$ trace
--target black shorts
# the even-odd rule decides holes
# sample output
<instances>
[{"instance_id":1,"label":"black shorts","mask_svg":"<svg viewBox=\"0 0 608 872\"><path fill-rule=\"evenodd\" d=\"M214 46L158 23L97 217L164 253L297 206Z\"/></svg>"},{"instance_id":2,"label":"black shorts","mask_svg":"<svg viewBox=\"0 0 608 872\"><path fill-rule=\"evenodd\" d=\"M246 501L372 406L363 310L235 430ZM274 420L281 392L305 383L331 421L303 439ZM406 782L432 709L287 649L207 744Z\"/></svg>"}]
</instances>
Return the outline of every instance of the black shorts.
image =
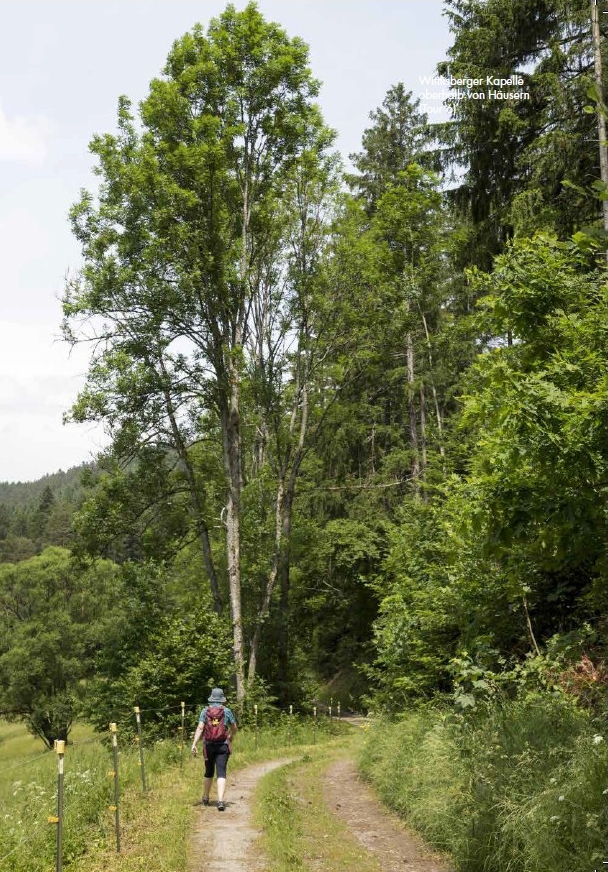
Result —
<instances>
[{"instance_id":1,"label":"black shorts","mask_svg":"<svg viewBox=\"0 0 608 872\"><path fill-rule=\"evenodd\" d=\"M230 753L228 743L205 743L205 777L212 778L217 768L217 778L225 778L228 759Z\"/></svg>"}]
</instances>

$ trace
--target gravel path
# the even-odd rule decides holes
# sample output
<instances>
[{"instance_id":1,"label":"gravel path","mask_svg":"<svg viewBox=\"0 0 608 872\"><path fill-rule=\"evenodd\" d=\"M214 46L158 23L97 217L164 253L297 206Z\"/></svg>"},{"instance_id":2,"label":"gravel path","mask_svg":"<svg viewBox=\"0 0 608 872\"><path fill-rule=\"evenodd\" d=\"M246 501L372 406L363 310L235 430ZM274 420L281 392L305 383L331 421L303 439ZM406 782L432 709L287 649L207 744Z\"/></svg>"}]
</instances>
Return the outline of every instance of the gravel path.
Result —
<instances>
[{"instance_id":1,"label":"gravel path","mask_svg":"<svg viewBox=\"0 0 608 872\"><path fill-rule=\"evenodd\" d=\"M358 778L353 760L341 758L331 764L324 777L325 799L330 810L346 823L353 837L378 859L385 872L451 872L451 867L439 856L429 851L419 838L406 829L397 816L387 811L369 787ZM259 780L272 770L291 762L288 758L253 765L229 777L226 795L226 812L220 813L214 804L208 807L198 806L197 820L190 851L190 872L262 872L266 867L263 857L254 854L254 843L259 834L252 824L251 815L252 796Z\"/></svg>"},{"instance_id":2,"label":"gravel path","mask_svg":"<svg viewBox=\"0 0 608 872\"><path fill-rule=\"evenodd\" d=\"M189 866L191 872L256 872L264 866L260 858L251 856L252 845L259 833L253 826L251 819L251 798L257 784L262 777L274 769L291 762L287 759L269 761L251 766L236 773L232 777L229 772L225 797L226 810L219 813L214 803L207 808L201 805L193 837L190 854L191 860Z\"/></svg>"},{"instance_id":3,"label":"gravel path","mask_svg":"<svg viewBox=\"0 0 608 872\"><path fill-rule=\"evenodd\" d=\"M450 868L438 855L432 853L417 836L407 830L399 818L386 810L369 787L358 778L354 763L351 759L340 759L330 766L325 782L325 798L331 810L346 823L353 836L380 861L384 872L449 872Z\"/></svg>"}]
</instances>

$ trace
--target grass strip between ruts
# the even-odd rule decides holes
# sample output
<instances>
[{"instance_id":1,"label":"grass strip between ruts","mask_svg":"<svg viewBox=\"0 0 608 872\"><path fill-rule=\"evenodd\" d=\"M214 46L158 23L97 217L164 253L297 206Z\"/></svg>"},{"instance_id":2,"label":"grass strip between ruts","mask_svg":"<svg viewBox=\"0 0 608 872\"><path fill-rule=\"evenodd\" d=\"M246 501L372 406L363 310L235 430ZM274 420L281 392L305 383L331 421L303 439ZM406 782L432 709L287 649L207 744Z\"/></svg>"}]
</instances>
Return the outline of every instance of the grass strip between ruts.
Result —
<instances>
[{"instance_id":1,"label":"grass strip between ruts","mask_svg":"<svg viewBox=\"0 0 608 872\"><path fill-rule=\"evenodd\" d=\"M256 825L264 831L257 846L266 860L265 872L305 872L321 869L326 872L381 872L382 868L378 861L355 840L345 825L332 814L324 796L323 778L328 765L344 752L344 743L337 747L325 746L306 754L294 763L271 772L260 783L254 797L254 817Z\"/></svg>"}]
</instances>

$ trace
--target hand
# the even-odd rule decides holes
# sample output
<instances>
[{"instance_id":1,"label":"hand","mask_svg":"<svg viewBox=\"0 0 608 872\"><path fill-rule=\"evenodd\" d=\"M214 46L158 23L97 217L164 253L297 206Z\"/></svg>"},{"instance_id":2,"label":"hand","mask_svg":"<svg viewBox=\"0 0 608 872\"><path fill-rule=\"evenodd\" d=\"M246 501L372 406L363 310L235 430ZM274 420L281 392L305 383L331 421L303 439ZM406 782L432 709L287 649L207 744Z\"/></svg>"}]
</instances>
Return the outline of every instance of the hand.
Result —
<instances>
[{"instance_id":1,"label":"hand","mask_svg":"<svg viewBox=\"0 0 608 872\"><path fill-rule=\"evenodd\" d=\"M191 752L194 757L197 757L197 749L195 745L193 745L191 749Z\"/></svg>"}]
</instances>

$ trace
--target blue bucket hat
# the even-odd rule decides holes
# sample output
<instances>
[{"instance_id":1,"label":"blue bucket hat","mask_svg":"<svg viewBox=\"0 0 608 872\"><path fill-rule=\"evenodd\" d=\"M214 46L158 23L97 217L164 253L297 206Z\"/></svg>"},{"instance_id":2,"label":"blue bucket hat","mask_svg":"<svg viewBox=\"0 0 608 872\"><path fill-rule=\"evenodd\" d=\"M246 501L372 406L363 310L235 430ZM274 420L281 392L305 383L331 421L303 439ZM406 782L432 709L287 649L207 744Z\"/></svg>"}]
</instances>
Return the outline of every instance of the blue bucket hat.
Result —
<instances>
[{"instance_id":1,"label":"blue bucket hat","mask_svg":"<svg viewBox=\"0 0 608 872\"><path fill-rule=\"evenodd\" d=\"M211 694L207 701L210 703L226 703L226 698L221 688L214 688L211 692Z\"/></svg>"}]
</instances>

